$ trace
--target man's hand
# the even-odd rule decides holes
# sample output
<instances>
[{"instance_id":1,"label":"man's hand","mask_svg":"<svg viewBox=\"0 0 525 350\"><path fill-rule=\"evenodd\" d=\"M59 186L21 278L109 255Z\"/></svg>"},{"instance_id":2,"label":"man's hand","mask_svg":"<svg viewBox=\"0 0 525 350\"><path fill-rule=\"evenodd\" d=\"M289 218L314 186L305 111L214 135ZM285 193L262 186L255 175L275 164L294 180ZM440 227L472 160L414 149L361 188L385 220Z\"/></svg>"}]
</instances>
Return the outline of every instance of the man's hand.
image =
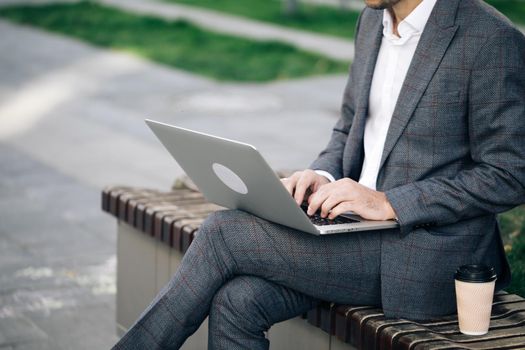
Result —
<instances>
[{"instance_id":1,"label":"man's hand","mask_svg":"<svg viewBox=\"0 0 525 350\"><path fill-rule=\"evenodd\" d=\"M334 182L323 185L309 197L308 215L313 215L317 210L321 209L321 216L333 219L344 212L351 211L366 219L373 220L387 220L396 218L395 213L386 196L383 192L375 191L368 188L348 178L344 178Z\"/></svg>"},{"instance_id":2,"label":"man's hand","mask_svg":"<svg viewBox=\"0 0 525 350\"><path fill-rule=\"evenodd\" d=\"M321 186L329 183L330 181L325 177L316 173L315 171L308 169L307 170L295 172L293 175L288 178L280 179L288 191L294 198L299 205L301 205L306 196L308 189L311 193L315 193Z\"/></svg>"}]
</instances>

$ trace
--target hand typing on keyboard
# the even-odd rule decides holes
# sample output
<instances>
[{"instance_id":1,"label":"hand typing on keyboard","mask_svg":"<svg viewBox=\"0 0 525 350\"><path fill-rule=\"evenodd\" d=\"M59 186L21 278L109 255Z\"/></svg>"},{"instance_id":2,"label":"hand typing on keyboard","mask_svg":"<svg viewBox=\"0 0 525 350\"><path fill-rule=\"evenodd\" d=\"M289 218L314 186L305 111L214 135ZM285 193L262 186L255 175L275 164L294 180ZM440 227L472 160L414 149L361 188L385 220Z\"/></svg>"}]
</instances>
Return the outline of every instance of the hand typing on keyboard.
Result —
<instances>
[{"instance_id":1,"label":"hand typing on keyboard","mask_svg":"<svg viewBox=\"0 0 525 350\"><path fill-rule=\"evenodd\" d=\"M330 182L327 178L323 176L318 174L314 170L307 169L307 170L295 172L293 175L288 178L281 179L282 183L288 191L294 198L299 206L305 199L307 199L310 193L315 193L321 186Z\"/></svg>"},{"instance_id":2,"label":"hand typing on keyboard","mask_svg":"<svg viewBox=\"0 0 525 350\"><path fill-rule=\"evenodd\" d=\"M311 216L319 210L321 219L333 220L343 213L350 211L366 219L373 220L388 220L397 217L384 192L376 191L364 186L349 178L345 178L332 182L325 177L311 170L304 171L295 173L289 178L282 180L285 187L299 205L307 196L308 204L307 214ZM309 196L307 192L312 192Z\"/></svg>"},{"instance_id":3,"label":"hand typing on keyboard","mask_svg":"<svg viewBox=\"0 0 525 350\"><path fill-rule=\"evenodd\" d=\"M351 211L364 218L370 220L389 220L397 217L384 192L376 191L364 186L349 178L344 178L322 186L308 198L309 208L307 214L311 215L320 209L322 218L333 219L345 212Z\"/></svg>"}]
</instances>

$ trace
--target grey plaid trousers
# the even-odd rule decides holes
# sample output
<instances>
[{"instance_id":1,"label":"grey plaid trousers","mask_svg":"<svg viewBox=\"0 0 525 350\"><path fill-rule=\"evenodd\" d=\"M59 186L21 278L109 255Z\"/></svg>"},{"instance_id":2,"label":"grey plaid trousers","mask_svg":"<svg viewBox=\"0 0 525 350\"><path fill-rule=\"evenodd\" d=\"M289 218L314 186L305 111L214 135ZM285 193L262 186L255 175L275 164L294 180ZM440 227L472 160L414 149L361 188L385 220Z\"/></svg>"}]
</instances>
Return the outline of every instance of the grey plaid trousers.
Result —
<instances>
[{"instance_id":1,"label":"grey plaid trousers","mask_svg":"<svg viewBox=\"0 0 525 350\"><path fill-rule=\"evenodd\" d=\"M273 324L300 315L315 306L320 299L357 305L380 305L380 232L362 232L325 236L315 236L263 220L242 211L228 210L216 212L206 219L172 279L113 349L177 349L195 331L209 314L209 349L268 349L269 343L263 334Z\"/></svg>"}]
</instances>

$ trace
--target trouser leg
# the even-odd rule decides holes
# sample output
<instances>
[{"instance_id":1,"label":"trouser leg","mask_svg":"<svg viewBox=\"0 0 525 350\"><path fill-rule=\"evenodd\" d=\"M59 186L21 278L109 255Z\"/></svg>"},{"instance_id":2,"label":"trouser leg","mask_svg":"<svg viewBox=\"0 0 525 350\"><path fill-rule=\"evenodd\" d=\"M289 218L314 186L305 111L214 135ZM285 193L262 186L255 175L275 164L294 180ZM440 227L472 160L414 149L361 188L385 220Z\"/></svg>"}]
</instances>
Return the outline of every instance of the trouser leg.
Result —
<instances>
[{"instance_id":1,"label":"trouser leg","mask_svg":"<svg viewBox=\"0 0 525 350\"><path fill-rule=\"evenodd\" d=\"M194 241L185 255L178 270L171 280L115 348L120 349L134 349L133 344L140 341L146 344L140 349L178 348L198 327L208 314L213 297L220 287L237 275L251 275L260 277L318 299L330 300L338 303L380 305L380 283L379 279L380 253L380 233L374 231L325 236L315 236L272 223L240 211L220 211L211 215L202 225Z\"/></svg>"},{"instance_id":2,"label":"trouser leg","mask_svg":"<svg viewBox=\"0 0 525 350\"><path fill-rule=\"evenodd\" d=\"M269 281L259 277L243 275L235 277L222 286L216 293L212 301L209 314L209 326L208 349L216 350L220 349L231 350L249 349L254 350L263 350L269 348L269 342L264 333L274 324L302 314L314 307L318 303L317 299L278 284Z\"/></svg>"}]
</instances>

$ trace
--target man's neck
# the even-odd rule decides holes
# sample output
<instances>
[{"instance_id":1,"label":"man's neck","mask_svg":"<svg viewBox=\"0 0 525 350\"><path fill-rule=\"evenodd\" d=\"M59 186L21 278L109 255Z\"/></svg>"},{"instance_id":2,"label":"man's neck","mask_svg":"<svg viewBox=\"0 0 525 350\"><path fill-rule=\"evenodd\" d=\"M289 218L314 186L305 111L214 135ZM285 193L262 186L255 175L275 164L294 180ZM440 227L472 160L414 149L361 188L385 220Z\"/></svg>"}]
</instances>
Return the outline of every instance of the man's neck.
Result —
<instances>
[{"instance_id":1,"label":"man's neck","mask_svg":"<svg viewBox=\"0 0 525 350\"><path fill-rule=\"evenodd\" d=\"M393 20L393 33L399 37L398 28L398 24L406 18L423 0L401 0L391 8L389 10Z\"/></svg>"}]
</instances>

